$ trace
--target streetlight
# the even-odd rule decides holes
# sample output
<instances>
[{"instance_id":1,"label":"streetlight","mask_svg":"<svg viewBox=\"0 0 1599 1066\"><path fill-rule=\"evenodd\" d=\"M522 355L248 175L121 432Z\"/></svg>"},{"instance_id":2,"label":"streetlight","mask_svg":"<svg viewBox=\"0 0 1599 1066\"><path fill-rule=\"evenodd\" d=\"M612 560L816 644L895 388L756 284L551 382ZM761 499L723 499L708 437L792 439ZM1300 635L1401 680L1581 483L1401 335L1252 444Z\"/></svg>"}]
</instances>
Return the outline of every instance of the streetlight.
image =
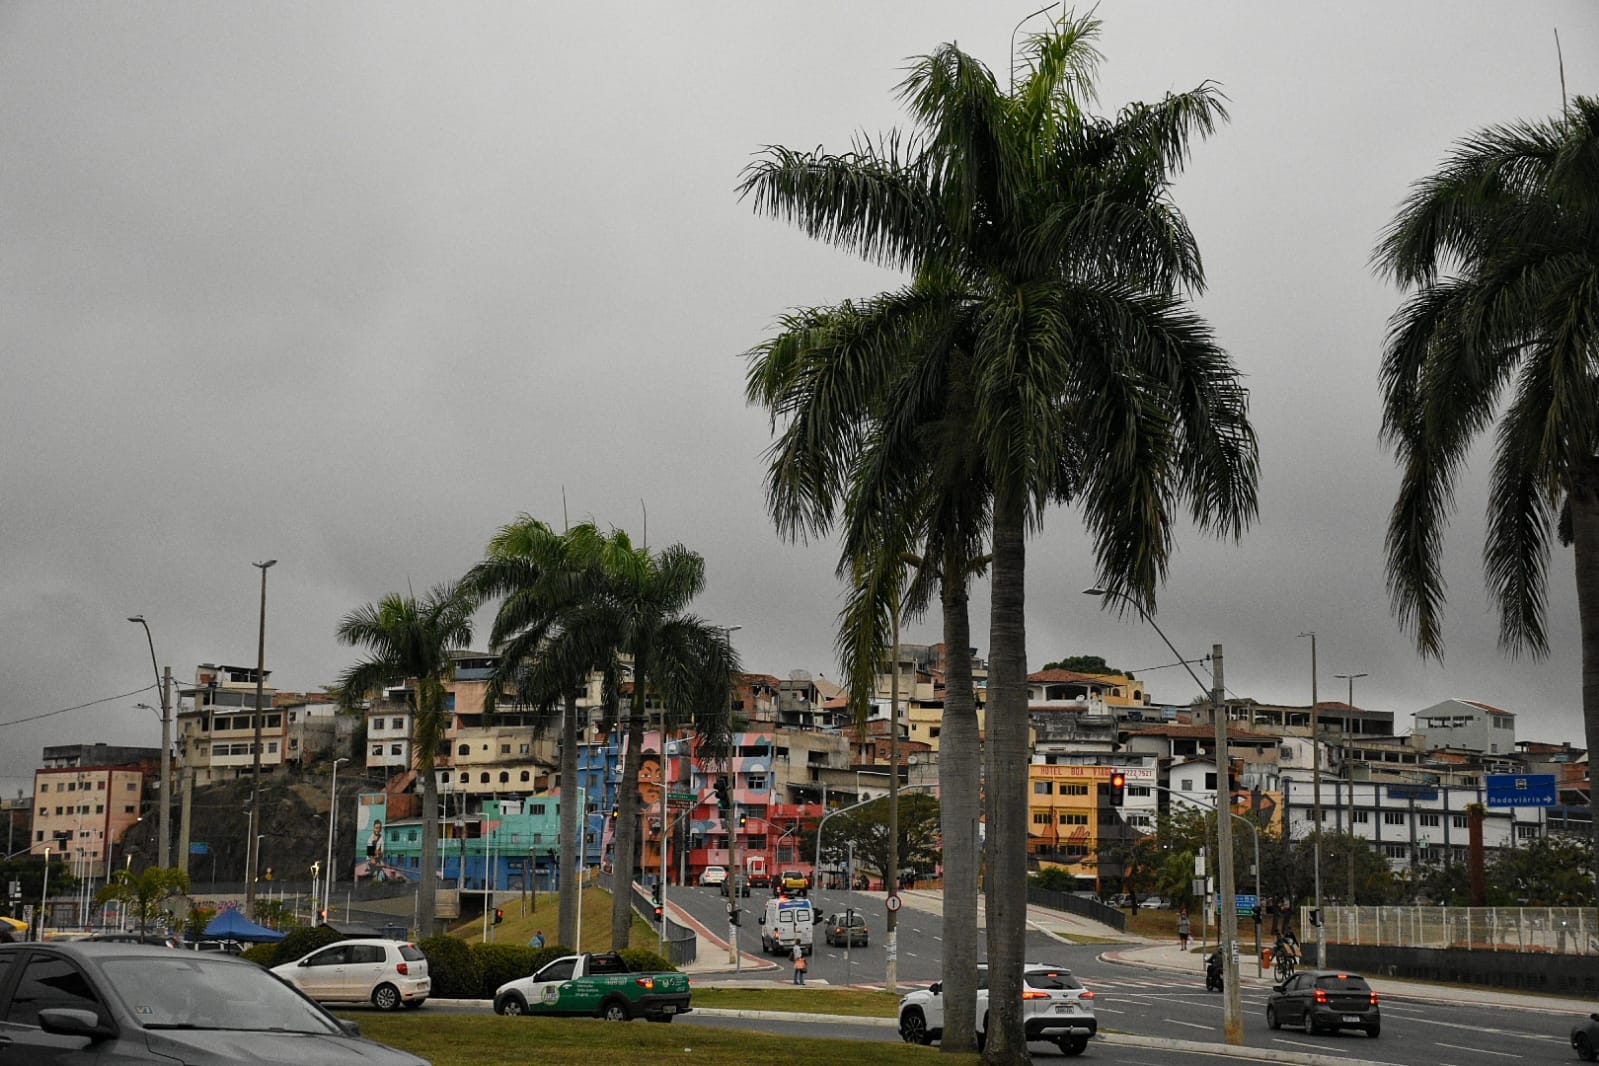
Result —
<instances>
[{"instance_id":1,"label":"streetlight","mask_svg":"<svg viewBox=\"0 0 1599 1066\"><path fill-rule=\"evenodd\" d=\"M258 633L258 661L254 715L254 731L251 800L252 813L258 808L260 783L263 715L262 707L264 683L264 637L265 627L267 570L275 564L276 559L251 564L261 570L260 611ZM255 921L255 883L253 878L246 883L246 911L249 918ZM253 836L249 843L249 866L258 865L257 838Z\"/></svg>"},{"instance_id":2,"label":"streetlight","mask_svg":"<svg viewBox=\"0 0 1599 1066\"><path fill-rule=\"evenodd\" d=\"M1239 990L1237 924L1231 818L1219 818L1220 811L1231 811L1228 745L1222 646L1216 643L1212 650L1212 683L1209 694L1215 730L1218 873L1219 945L1224 973L1224 1039L1229 1044L1242 1045L1244 1041L1241 998ZM1095 586L1083 591L1088 595L1100 597L1114 596L1132 605L1155 631L1203 692L1206 687L1141 603L1122 592Z\"/></svg>"},{"instance_id":3,"label":"streetlight","mask_svg":"<svg viewBox=\"0 0 1599 1066\"><path fill-rule=\"evenodd\" d=\"M1353 698L1353 680L1366 677L1370 675L1364 671L1357 673L1335 674L1335 678L1348 680L1348 693L1346 702L1350 708L1354 709Z\"/></svg>"},{"instance_id":4,"label":"streetlight","mask_svg":"<svg viewBox=\"0 0 1599 1066\"><path fill-rule=\"evenodd\" d=\"M171 727L170 698L170 666L167 670L164 681L156 660L151 633L148 624L142 615L129 616L128 621L140 624L146 632L156 682L160 696L162 731L160 765L158 867L167 868L169 864L169 784L171 773L170 733Z\"/></svg>"},{"instance_id":5,"label":"streetlight","mask_svg":"<svg viewBox=\"0 0 1599 1066\"><path fill-rule=\"evenodd\" d=\"M350 760L344 756L334 759L330 789L330 806L327 857L325 869L326 875L326 888L325 897L330 914L335 878L333 860L333 853L337 812L336 795L337 769L340 763Z\"/></svg>"},{"instance_id":6,"label":"streetlight","mask_svg":"<svg viewBox=\"0 0 1599 1066\"><path fill-rule=\"evenodd\" d=\"M725 822L729 844L729 860L731 883L728 911L728 926L729 962L735 966L735 972L742 967L738 946L738 926L736 920L740 888L740 869L738 864L736 803L730 795ZM727 749L724 759L729 790L734 788L733 727L731 698L726 708L727 720ZM742 629L741 625L718 627L724 634L724 644L730 648L732 633Z\"/></svg>"},{"instance_id":7,"label":"streetlight","mask_svg":"<svg viewBox=\"0 0 1599 1066\"><path fill-rule=\"evenodd\" d=\"M1313 917L1319 922L1322 911L1321 872L1321 838L1323 827L1320 780L1319 700L1317 686L1317 663L1316 634L1313 630L1299 633L1300 638L1309 637L1311 650L1311 737L1313 760L1313 800L1314 822L1313 851ZM1317 932L1317 968L1326 968L1326 943L1319 926Z\"/></svg>"}]
</instances>

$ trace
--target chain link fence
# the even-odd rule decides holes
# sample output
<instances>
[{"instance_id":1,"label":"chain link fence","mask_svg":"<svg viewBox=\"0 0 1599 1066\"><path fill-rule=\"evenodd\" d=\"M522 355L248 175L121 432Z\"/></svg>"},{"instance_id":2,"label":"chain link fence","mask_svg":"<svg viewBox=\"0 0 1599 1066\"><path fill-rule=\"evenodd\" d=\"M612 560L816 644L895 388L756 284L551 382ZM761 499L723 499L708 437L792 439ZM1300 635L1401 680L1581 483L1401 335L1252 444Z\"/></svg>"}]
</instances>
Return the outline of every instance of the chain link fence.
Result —
<instances>
[{"instance_id":1,"label":"chain link fence","mask_svg":"<svg viewBox=\"0 0 1599 1066\"><path fill-rule=\"evenodd\" d=\"M1599 956L1599 908L1553 907L1466 908L1430 906L1398 906L1364 907L1333 906L1324 908L1326 924L1322 931L1330 944L1527 953L1578 956ZM1300 929L1310 930L1310 908L1302 907Z\"/></svg>"}]
</instances>

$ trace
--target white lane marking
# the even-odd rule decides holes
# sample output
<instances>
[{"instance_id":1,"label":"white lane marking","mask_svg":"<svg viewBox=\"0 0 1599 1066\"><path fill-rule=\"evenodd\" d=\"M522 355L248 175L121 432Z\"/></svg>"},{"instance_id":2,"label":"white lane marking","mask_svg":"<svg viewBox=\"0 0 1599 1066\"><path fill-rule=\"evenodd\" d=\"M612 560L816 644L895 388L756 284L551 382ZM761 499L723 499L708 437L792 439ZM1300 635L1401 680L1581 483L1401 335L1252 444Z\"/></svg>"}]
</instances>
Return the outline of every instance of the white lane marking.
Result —
<instances>
[{"instance_id":1,"label":"white lane marking","mask_svg":"<svg viewBox=\"0 0 1599 1066\"><path fill-rule=\"evenodd\" d=\"M1565 1045L1569 1039L1547 1033L1520 1031L1487 1026L1464 1024L1429 1018L1417 1018L1412 1021L1448 1028L1465 1030L1474 1033L1482 1033L1546 1041L1552 1041ZM1473 1051L1477 1048L1466 1048Z\"/></svg>"},{"instance_id":2,"label":"white lane marking","mask_svg":"<svg viewBox=\"0 0 1599 1066\"><path fill-rule=\"evenodd\" d=\"M1287 1044L1293 1046L1311 1048L1321 1051L1327 1051L1334 1050L1331 1045L1316 1044L1304 1041L1289 1040L1284 1038L1273 1038L1273 1042L1278 1043Z\"/></svg>"},{"instance_id":3,"label":"white lane marking","mask_svg":"<svg viewBox=\"0 0 1599 1066\"><path fill-rule=\"evenodd\" d=\"M1167 1024L1178 1025L1208 1031L1214 1031L1214 1026L1209 1024L1192 1023L1184 1021L1169 1018L1164 1020Z\"/></svg>"},{"instance_id":4,"label":"white lane marking","mask_svg":"<svg viewBox=\"0 0 1599 1066\"><path fill-rule=\"evenodd\" d=\"M1439 1047L1465 1051L1475 1055L1486 1054L1505 1058L1520 1059L1524 1056L1518 1054L1493 1051L1481 1048L1466 1047L1439 1042L1436 1042Z\"/></svg>"}]
</instances>

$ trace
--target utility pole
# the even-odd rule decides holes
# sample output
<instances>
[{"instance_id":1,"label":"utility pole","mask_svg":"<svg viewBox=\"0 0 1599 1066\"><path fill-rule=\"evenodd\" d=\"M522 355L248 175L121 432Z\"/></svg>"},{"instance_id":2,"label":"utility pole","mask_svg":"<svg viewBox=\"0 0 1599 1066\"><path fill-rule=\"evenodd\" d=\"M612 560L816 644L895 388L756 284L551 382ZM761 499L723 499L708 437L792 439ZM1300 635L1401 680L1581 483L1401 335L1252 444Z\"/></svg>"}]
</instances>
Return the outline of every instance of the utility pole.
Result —
<instances>
[{"instance_id":1,"label":"utility pole","mask_svg":"<svg viewBox=\"0 0 1599 1066\"><path fill-rule=\"evenodd\" d=\"M1223 674L1223 647L1217 643L1212 650L1213 678L1211 705L1215 728L1217 775L1216 785L1218 866L1219 879L1218 898L1220 937L1224 976L1224 1039L1227 1044L1242 1045L1244 1041L1239 975L1236 903L1231 818L1221 816L1231 812L1230 765L1227 735L1228 731Z\"/></svg>"},{"instance_id":2,"label":"utility pole","mask_svg":"<svg viewBox=\"0 0 1599 1066\"><path fill-rule=\"evenodd\" d=\"M261 570L260 612L258 634L258 665L256 681L251 799L252 816L258 811L260 786L264 710L262 706L264 685L264 636L265 628L267 569L276 564L276 559L251 564ZM246 884L246 916L255 921L255 874L259 859L257 837L252 827L250 838L247 842L247 869L251 871Z\"/></svg>"},{"instance_id":3,"label":"utility pole","mask_svg":"<svg viewBox=\"0 0 1599 1066\"><path fill-rule=\"evenodd\" d=\"M890 766L886 885L887 901L897 901L899 885L898 826L899 801L898 714L900 695L900 593L896 585L893 609L891 684L891 703L889 721L889 750ZM885 987L890 996L897 993L897 906L886 906L886 950Z\"/></svg>"},{"instance_id":4,"label":"utility pole","mask_svg":"<svg viewBox=\"0 0 1599 1066\"><path fill-rule=\"evenodd\" d=\"M1320 782L1321 770L1316 635L1313 630L1299 635L1309 637L1311 645L1311 712L1310 716L1313 763L1313 915L1320 921L1322 906L1321 852L1323 821ZM1326 950L1325 939L1317 928L1317 968L1326 968Z\"/></svg>"}]
</instances>

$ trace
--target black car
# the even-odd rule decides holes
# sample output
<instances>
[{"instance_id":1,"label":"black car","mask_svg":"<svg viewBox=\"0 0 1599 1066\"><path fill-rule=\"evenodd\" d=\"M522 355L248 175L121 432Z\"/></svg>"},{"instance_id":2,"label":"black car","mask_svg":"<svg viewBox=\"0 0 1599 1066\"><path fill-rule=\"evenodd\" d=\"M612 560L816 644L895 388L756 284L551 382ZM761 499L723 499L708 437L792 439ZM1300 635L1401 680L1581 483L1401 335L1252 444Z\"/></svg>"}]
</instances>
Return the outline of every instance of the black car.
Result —
<instances>
[{"instance_id":1,"label":"black car","mask_svg":"<svg viewBox=\"0 0 1599 1066\"><path fill-rule=\"evenodd\" d=\"M1580 1058L1587 1061L1593 1061L1599 1057L1599 1013L1595 1013L1572 1027L1570 1038L1572 1047Z\"/></svg>"},{"instance_id":2,"label":"black car","mask_svg":"<svg viewBox=\"0 0 1599 1066\"><path fill-rule=\"evenodd\" d=\"M229 1063L292 1066L430 1066L424 1059L360 1038L354 1024L343 1023L260 966L219 952L200 953L126 942L59 942L0 944L0 1059L30 1066L91 1066L95 1063L224 1066Z\"/></svg>"},{"instance_id":3,"label":"black car","mask_svg":"<svg viewBox=\"0 0 1599 1066\"><path fill-rule=\"evenodd\" d=\"M1300 972L1273 988L1266 1007L1266 1019L1269 1027L1274 1030L1286 1025L1300 1025L1307 1034L1356 1027L1375 1039L1380 1034L1381 1018L1378 995L1361 975L1346 972L1309 970Z\"/></svg>"}]
</instances>

